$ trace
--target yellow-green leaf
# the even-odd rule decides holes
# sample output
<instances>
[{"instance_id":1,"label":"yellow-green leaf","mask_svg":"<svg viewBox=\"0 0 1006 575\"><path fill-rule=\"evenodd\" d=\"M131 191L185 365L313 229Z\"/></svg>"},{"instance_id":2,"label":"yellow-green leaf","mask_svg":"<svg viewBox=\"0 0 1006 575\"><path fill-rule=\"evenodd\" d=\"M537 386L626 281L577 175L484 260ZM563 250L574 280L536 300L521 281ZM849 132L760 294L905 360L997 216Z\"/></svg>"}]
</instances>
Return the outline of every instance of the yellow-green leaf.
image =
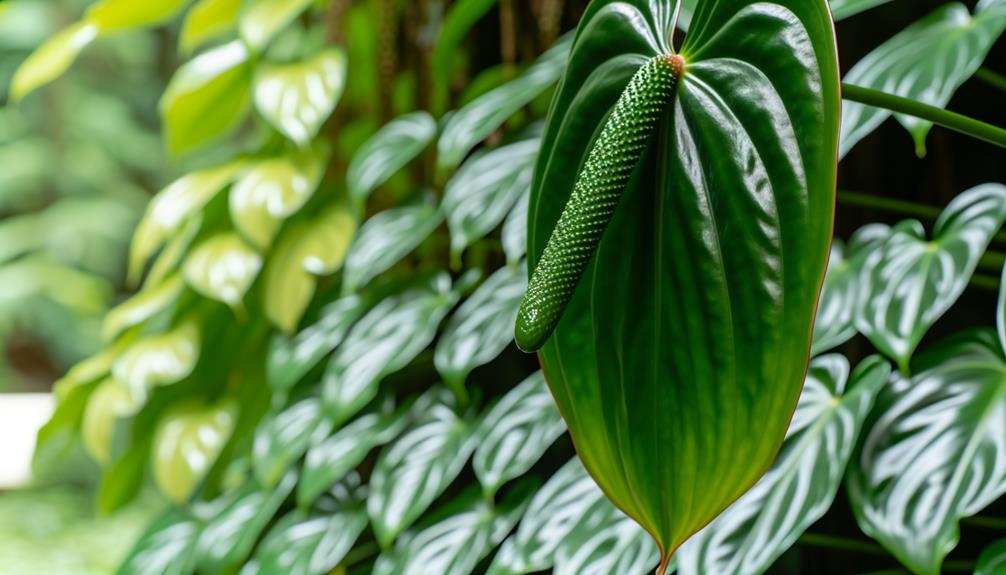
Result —
<instances>
[{"instance_id":1,"label":"yellow-green leaf","mask_svg":"<svg viewBox=\"0 0 1006 575\"><path fill-rule=\"evenodd\" d=\"M317 148L263 161L254 166L235 183L229 197L231 219L243 236L261 249L268 248L284 220L299 211L314 193L317 188L323 172L323 154Z\"/></svg>"},{"instance_id":2,"label":"yellow-green leaf","mask_svg":"<svg viewBox=\"0 0 1006 575\"><path fill-rule=\"evenodd\" d=\"M342 94L346 76L346 54L340 49L328 49L304 61L286 64L263 64L257 71L254 87L254 98L257 109L273 126L290 139L300 145L305 145L314 138L325 121L335 108Z\"/></svg>"},{"instance_id":3,"label":"yellow-green leaf","mask_svg":"<svg viewBox=\"0 0 1006 575\"><path fill-rule=\"evenodd\" d=\"M98 462L104 465L110 462L113 436L118 418L133 414L139 403L130 390L112 378L105 378L91 394L84 412L81 425L81 437L84 445L90 455Z\"/></svg>"},{"instance_id":4,"label":"yellow-green leaf","mask_svg":"<svg viewBox=\"0 0 1006 575\"><path fill-rule=\"evenodd\" d=\"M242 4L242 0L199 0L187 14L182 27L180 42L181 49L185 52L191 53L205 43L228 33L236 29L238 18Z\"/></svg>"},{"instance_id":5,"label":"yellow-green leaf","mask_svg":"<svg viewBox=\"0 0 1006 575\"><path fill-rule=\"evenodd\" d=\"M66 28L45 42L26 59L17 70L11 82L10 96L12 101L16 102L35 89L56 79L70 67L82 50L98 36L99 30L97 25L87 22L78 22Z\"/></svg>"},{"instance_id":6,"label":"yellow-green leaf","mask_svg":"<svg viewBox=\"0 0 1006 575\"><path fill-rule=\"evenodd\" d=\"M186 260L183 271L186 281L196 290L205 296L225 303L234 308L240 308L245 294L256 278L262 266L262 257L235 233L225 232L209 238L196 247Z\"/></svg>"},{"instance_id":7,"label":"yellow-green leaf","mask_svg":"<svg viewBox=\"0 0 1006 575\"><path fill-rule=\"evenodd\" d=\"M91 7L87 14L87 20L96 24L104 30L113 30L156 25L165 22L180 12L191 0L102 0Z\"/></svg>"},{"instance_id":8,"label":"yellow-green leaf","mask_svg":"<svg viewBox=\"0 0 1006 575\"><path fill-rule=\"evenodd\" d=\"M160 491L175 503L182 503L188 499L209 470L232 433L237 416L237 409L233 403L224 402L210 407L190 404L175 407L162 418L155 433L152 457L153 476Z\"/></svg>"},{"instance_id":9,"label":"yellow-green leaf","mask_svg":"<svg viewBox=\"0 0 1006 575\"><path fill-rule=\"evenodd\" d=\"M186 321L166 333L151 336L138 340L122 353L112 366L112 373L116 380L127 387L135 398L142 399L152 387L176 383L189 375L192 371L200 354L201 340L199 327L193 321Z\"/></svg>"},{"instance_id":10,"label":"yellow-green leaf","mask_svg":"<svg viewBox=\"0 0 1006 575\"><path fill-rule=\"evenodd\" d=\"M244 119L249 109L253 66L248 49L241 41L233 41L204 53L182 66L176 73L169 84L161 100L160 107L169 150L177 154L190 150L228 133Z\"/></svg>"},{"instance_id":11,"label":"yellow-green leaf","mask_svg":"<svg viewBox=\"0 0 1006 575\"><path fill-rule=\"evenodd\" d=\"M240 22L240 32L243 39L254 49L260 50L279 32L309 7L313 0L251 0L243 12Z\"/></svg>"},{"instance_id":12,"label":"yellow-green leaf","mask_svg":"<svg viewBox=\"0 0 1006 575\"><path fill-rule=\"evenodd\" d=\"M191 173L177 180L158 193L151 202L133 237L130 254L129 273L130 281L136 283L146 263L153 254L164 245L167 240L178 232L185 222L196 214L222 189L231 183L245 166L245 161L234 161L219 167Z\"/></svg>"},{"instance_id":13,"label":"yellow-green leaf","mask_svg":"<svg viewBox=\"0 0 1006 575\"><path fill-rule=\"evenodd\" d=\"M145 289L112 310L106 315L102 329L103 336L106 341L111 341L128 328L139 324L149 319L174 302L181 293L184 287L184 281L180 275L175 275L158 285Z\"/></svg>"}]
</instances>

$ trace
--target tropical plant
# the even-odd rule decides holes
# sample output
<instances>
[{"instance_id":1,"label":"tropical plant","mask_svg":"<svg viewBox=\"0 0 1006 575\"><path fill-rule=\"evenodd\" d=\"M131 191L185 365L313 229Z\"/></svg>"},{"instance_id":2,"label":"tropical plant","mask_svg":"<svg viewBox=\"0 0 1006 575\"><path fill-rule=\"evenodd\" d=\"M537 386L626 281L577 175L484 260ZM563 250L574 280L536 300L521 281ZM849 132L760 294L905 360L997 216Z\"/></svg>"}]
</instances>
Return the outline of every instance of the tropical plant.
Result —
<instances>
[{"instance_id":1,"label":"tropical plant","mask_svg":"<svg viewBox=\"0 0 1006 575\"><path fill-rule=\"evenodd\" d=\"M467 63L454 57L474 25L490 13L514 16L512 2L454 1L442 21L393 2L243 0L100 1L22 64L11 87L17 100L56 78L88 44L125 29L166 25L182 14L181 50L192 58L176 70L159 103L167 149L202 162L154 196L133 237L127 274L140 290L104 318L105 349L74 367L55 388L60 407L39 438L37 468L46 474L81 442L103 471L98 500L105 511L120 509L151 482L169 503L136 543L119 573L293 573L464 574L681 572L758 574L768 571L791 547L828 546L890 556L915 574L938 574L960 538L959 523L997 501L1006 489L1005 425L1006 293L999 294L998 326L926 338L971 284L999 289L974 271L1002 267L1003 258L988 250L1006 219L1006 187L986 183L961 192L939 213L928 239L924 223L870 224L830 247L837 151L846 154L893 112L922 153L932 122L1001 145L1006 131L943 109L1006 28L1001 0L939 10L885 43L847 73L842 126L834 32L825 1L594 0L572 32L521 68L504 48L500 65L458 90ZM811 533L844 489L859 528L881 545ZM385 43L399 23L416 18L429 27L413 68L381 70L402 53ZM528 292L518 344L543 348L544 373L512 344L521 299ZM963 568L993 574L1005 555L1000 541ZM543 39L554 40L554 2L535 2ZM848 17L885 2L834 0L835 17ZM562 217L571 223L550 256L546 245Z\"/></svg>"}]
</instances>

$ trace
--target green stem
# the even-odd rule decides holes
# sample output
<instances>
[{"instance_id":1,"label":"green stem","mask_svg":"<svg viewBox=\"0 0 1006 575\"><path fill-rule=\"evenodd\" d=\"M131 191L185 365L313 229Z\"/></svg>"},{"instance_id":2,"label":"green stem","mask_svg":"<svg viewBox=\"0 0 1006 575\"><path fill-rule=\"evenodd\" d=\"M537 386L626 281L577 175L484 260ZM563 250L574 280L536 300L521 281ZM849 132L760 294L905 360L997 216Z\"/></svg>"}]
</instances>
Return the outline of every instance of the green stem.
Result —
<instances>
[{"instance_id":1,"label":"green stem","mask_svg":"<svg viewBox=\"0 0 1006 575\"><path fill-rule=\"evenodd\" d=\"M1000 90L1006 91L1006 76L982 66L975 72L975 77L989 85Z\"/></svg>"},{"instance_id":2,"label":"green stem","mask_svg":"<svg viewBox=\"0 0 1006 575\"><path fill-rule=\"evenodd\" d=\"M978 274L974 274L969 282L971 286L995 292L999 291L1000 286L998 277L991 277Z\"/></svg>"},{"instance_id":3,"label":"green stem","mask_svg":"<svg viewBox=\"0 0 1006 575\"><path fill-rule=\"evenodd\" d=\"M1006 131L998 127L963 115L892 94L859 86L843 83L842 88L843 99L920 118L1001 147L1006 148Z\"/></svg>"},{"instance_id":4,"label":"green stem","mask_svg":"<svg viewBox=\"0 0 1006 575\"><path fill-rule=\"evenodd\" d=\"M819 547L856 552L873 555L889 556L889 553L880 545L870 542L842 537L813 533L808 532L799 537L797 543L808 546Z\"/></svg>"},{"instance_id":5,"label":"green stem","mask_svg":"<svg viewBox=\"0 0 1006 575\"><path fill-rule=\"evenodd\" d=\"M963 518L961 522L966 525L994 530L1006 530L1006 519L997 517L974 516L972 517Z\"/></svg>"}]
</instances>

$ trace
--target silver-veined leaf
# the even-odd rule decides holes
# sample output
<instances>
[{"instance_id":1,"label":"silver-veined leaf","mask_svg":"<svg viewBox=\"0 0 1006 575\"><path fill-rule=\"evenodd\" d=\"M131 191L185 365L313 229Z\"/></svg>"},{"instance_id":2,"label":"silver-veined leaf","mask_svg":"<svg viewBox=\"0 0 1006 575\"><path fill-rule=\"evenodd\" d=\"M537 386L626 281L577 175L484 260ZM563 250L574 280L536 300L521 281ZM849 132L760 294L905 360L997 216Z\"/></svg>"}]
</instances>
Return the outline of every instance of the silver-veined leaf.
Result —
<instances>
[{"instance_id":1,"label":"silver-veined leaf","mask_svg":"<svg viewBox=\"0 0 1006 575\"><path fill-rule=\"evenodd\" d=\"M325 50L301 62L281 64L264 64L257 69L254 84L254 98L257 109L268 121L288 138L301 146L305 146L317 135L320 128L333 111L342 94L346 76L346 58L343 51L335 48Z\"/></svg>"},{"instance_id":2,"label":"silver-veined leaf","mask_svg":"<svg viewBox=\"0 0 1006 575\"><path fill-rule=\"evenodd\" d=\"M847 485L854 512L863 531L880 542L915 574L939 575L944 557L958 544L960 519L976 514L1006 492L1006 361L995 334L985 330L962 334L934 346L917 358L918 374L910 379L895 377L881 392L865 427L864 438L848 469Z\"/></svg>"},{"instance_id":3,"label":"silver-veined leaf","mask_svg":"<svg viewBox=\"0 0 1006 575\"><path fill-rule=\"evenodd\" d=\"M172 501L180 504L186 502L201 482L230 437L237 419L237 406L225 400L218 404L209 406L193 404L182 404L171 408L160 420L154 434L152 458L152 469L155 482L160 491Z\"/></svg>"},{"instance_id":4,"label":"silver-veined leaf","mask_svg":"<svg viewBox=\"0 0 1006 575\"><path fill-rule=\"evenodd\" d=\"M647 575L654 570L660 559L656 544L636 523L617 509L605 498L601 498L582 516L578 524L559 547L556 553L554 575L604 575L617 573L621 575Z\"/></svg>"},{"instance_id":5,"label":"silver-veined leaf","mask_svg":"<svg viewBox=\"0 0 1006 575\"><path fill-rule=\"evenodd\" d=\"M347 174L347 184L350 197L360 203L365 202L371 193L423 151L434 137L437 131L436 120L426 112L415 112L398 117L384 126L366 142L361 147L354 156L349 166Z\"/></svg>"},{"instance_id":6,"label":"silver-veined leaf","mask_svg":"<svg viewBox=\"0 0 1006 575\"><path fill-rule=\"evenodd\" d=\"M709 525L682 545L676 556L678 572L682 575L699 575L709 573L725 575L746 575L766 572L778 557L796 542L805 530L828 511L839 488L862 425L872 406L877 393L886 382L891 370L889 364L877 356L865 360L850 377L848 360L840 355L826 355L812 362L802 395L780 455L768 473L749 491Z\"/></svg>"},{"instance_id":7,"label":"silver-veined leaf","mask_svg":"<svg viewBox=\"0 0 1006 575\"><path fill-rule=\"evenodd\" d=\"M309 398L298 402L267 418L256 426L252 452L252 467L259 484L266 488L272 488L307 450L311 444L315 444L327 437L331 430L331 424L323 415L321 401L317 398Z\"/></svg>"},{"instance_id":8,"label":"silver-veined leaf","mask_svg":"<svg viewBox=\"0 0 1006 575\"><path fill-rule=\"evenodd\" d=\"M112 367L112 373L115 379L129 390L133 397L139 400L146 398L147 394L153 387L177 383L192 373L201 352L202 341L200 328L193 320L186 320L165 333L148 336L134 342L116 358Z\"/></svg>"},{"instance_id":9,"label":"silver-veined leaf","mask_svg":"<svg viewBox=\"0 0 1006 575\"><path fill-rule=\"evenodd\" d=\"M479 445L473 457L473 468L487 496L492 495L506 482L524 475L538 460L566 428L545 382L544 375L539 371L530 376L504 396L485 416L478 431Z\"/></svg>"},{"instance_id":10,"label":"silver-veined leaf","mask_svg":"<svg viewBox=\"0 0 1006 575\"><path fill-rule=\"evenodd\" d=\"M236 309L242 308L244 296L258 275L262 265L262 257L238 235L232 232L223 232L205 240L197 246L187 258L183 267L184 277L191 287L206 297L220 301Z\"/></svg>"},{"instance_id":11,"label":"silver-veined leaf","mask_svg":"<svg viewBox=\"0 0 1006 575\"><path fill-rule=\"evenodd\" d=\"M1001 575L1006 572L1006 539L1000 539L985 548L979 557L974 571L974 575Z\"/></svg>"},{"instance_id":12,"label":"silver-veined leaf","mask_svg":"<svg viewBox=\"0 0 1006 575\"><path fill-rule=\"evenodd\" d=\"M194 547L200 528L198 522L184 511L175 509L170 509L154 521L136 543L118 570L116 575L187 575L194 570Z\"/></svg>"},{"instance_id":13,"label":"silver-veined leaf","mask_svg":"<svg viewBox=\"0 0 1006 575\"><path fill-rule=\"evenodd\" d=\"M527 222L530 194L526 192L517 202L504 222L501 239L506 256L508 265L513 265L519 262L526 254L527 228Z\"/></svg>"},{"instance_id":14,"label":"silver-veined leaf","mask_svg":"<svg viewBox=\"0 0 1006 575\"><path fill-rule=\"evenodd\" d=\"M968 190L951 201L936 222L931 242L926 240L922 223L913 220L905 221L895 226L882 248L869 257L864 265L861 288L871 297L861 299L856 322L857 329L885 354L896 360L902 372L908 374L910 357L926 332L954 303L967 286L977 264L991 239L1006 219L1006 187L996 184L986 184Z\"/></svg>"},{"instance_id":15,"label":"silver-veined leaf","mask_svg":"<svg viewBox=\"0 0 1006 575\"><path fill-rule=\"evenodd\" d=\"M242 39L250 45L253 49L262 50L273 37L311 6L313 0L249 0L245 4L240 17L239 26Z\"/></svg>"}]
</instances>

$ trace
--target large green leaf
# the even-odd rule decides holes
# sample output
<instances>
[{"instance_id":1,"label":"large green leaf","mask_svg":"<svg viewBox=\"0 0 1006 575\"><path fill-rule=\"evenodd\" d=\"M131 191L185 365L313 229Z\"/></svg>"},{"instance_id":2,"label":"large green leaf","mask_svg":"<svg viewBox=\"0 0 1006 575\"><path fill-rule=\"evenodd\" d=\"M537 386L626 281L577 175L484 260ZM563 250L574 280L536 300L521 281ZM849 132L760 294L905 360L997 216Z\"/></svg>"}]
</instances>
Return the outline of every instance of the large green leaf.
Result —
<instances>
[{"instance_id":1,"label":"large green leaf","mask_svg":"<svg viewBox=\"0 0 1006 575\"><path fill-rule=\"evenodd\" d=\"M436 206L428 202L417 205L390 209L375 215L363 224L346 257L343 285L344 293L351 293L366 285L369 281L392 266L412 251L436 229L443 220L443 212Z\"/></svg>"},{"instance_id":2,"label":"large green leaf","mask_svg":"<svg viewBox=\"0 0 1006 575\"><path fill-rule=\"evenodd\" d=\"M361 501L357 499L358 490L354 490L348 497L325 498L309 512L298 509L280 519L261 543L255 556L257 567L249 571L251 575L326 575L336 568L367 526L368 520Z\"/></svg>"},{"instance_id":3,"label":"large green leaf","mask_svg":"<svg viewBox=\"0 0 1006 575\"><path fill-rule=\"evenodd\" d=\"M351 295L339 299L327 305L321 312L317 322L299 332L292 338L279 333L273 338L267 358L267 381L272 388L277 391L289 390L315 366L326 355L336 348L343 340L351 327L366 311L365 301L359 296Z\"/></svg>"},{"instance_id":4,"label":"large green leaf","mask_svg":"<svg viewBox=\"0 0 1006 575\"><path fill-rule=\"evenodd\" d=\"M364 202L374 190L383 184L392 176L424 150L437 133L437 123L427 112L415 112L395 119L384 126L360 147L354 156L348 168L347 183L350 197L359 202Z\"/></svg>"},{"instance_id":5,"label":"large green leaf","mask_svg":"<svg viewBox=\"0 0 1006 575\"><path fill-rule=\"evenodd\" d=\"M816 305L827 261L833 219L840 101L833 23L825 0L719 0L699 3L680 52L685 67L671 103L667 105L588 268L557 328L540 353L545 373L585 465L608 496L657 539L666 561L677 547L755 483L768 468L781 445L804 380ZM670 53L675 3L655 0L592 1L581 23L566 72L550 110L530 202L528 241L529 269L536 267L602 126L633 75L651 58Z\"/></svg>"},{"instance_id":6,"label":"large green leaf","mask_svg":"<svg viewBox=\"0 0 1006 575\"><path fill-rule=\"evenodd\" d=\"M205 296L223 302L236 309L242 309L244 296L258 275L262 265L262 257L238 235L232 232L226 232L210 237L197 246L187 258L183 268L185 279L191 287Z\"/></svg>"},{"instance_id":7,"label":"large green leaf","mask_svg":"<svg viewBox=\"0 0 1006 575\"><path fill-rule=\"evenodd\" d=\"M974 571L974 575L1000 575L1006 572L1006 540L1001 539L990 545L983 551L978 560Z\"/></svg>"},{"instance_id":8,"label":"large green leaf","mask_svg":"<svg viewBox=\"0 0 1006 575\"><path fill-rule=\"evenodd\" d=\"M345 422L376 397L381 379L407 365L434 340L441 321L458 300L459 294L451 290L449 277L441 275L434 279L430 285L410 290L402 294L385 299L364 316L352 329L327 365L322 384L322 390L326 411L337 426Z\"/></svg>"},{"instance_id":9,"label":"large green leaf","mask_svg":"<svg viewBox=\"0 0 1006 575\"><path fill-rule=\"evenodd\" d=\"M77 22L61 31L48 40L27 58L16 71L11 82L10 95L11 101L16 102L35 89L54 80L68 70L82 50L98 36L99 28L93 22Z\"/></svg>"},{"instance_id":10,"label":"large green leaf","mask_svg":"<svg viewBox=\"0 0 1006 575\"><path fill-rule=\"evenodd\" d=\"M427 393L431 396L428 407L405 434L381 452L370 481L371 491L368 500L368 511L375 534L382 547L386 549L398 535L412 524L447 487L461 471L477 444L475 425L469 414L458 416L452 396L444 388L437 388Z\"/></svg>"},{"instance_id":11,"label":"large green leaf","mask_svg":"<svg viewBox=\"0 0 1006 575\"><path fill-rule=\"evenodd\" d=\"M462 252L474 242L482 238L499 225L515 203L530 187L540 142L535 138L504 146L472 158L464 164L446 186L443 204L451 234L451 245L452 257L459 259Z\"/></svg>"},{"instance_id":12,"label":"large green leaf","mask_svg":"<svg viewBox=\"0 0 1006 575\"><path fill-rule=\"evenodd\" d=\"M616 508L606 499L602 498L594 503L556 551L554 575L569 575L617 573L621 575L648 575L660 559L657 547L646 533L633 521Z\"/></svg>"},{"instance_id":13,"label":"large green leaf","mask_svg":"<svg viewBox=\"0 0 1006 575\"><path fill-rule=\"evenodd\" d=\"M473 459L473 468L487 496L492 495L507 481L521 477L538 461L548 448L565 430L565 425L555 405L541 372L536 372L504 396L483 419L478 432L479 444Z\"/></svg>"},{"instance_id":14,"label":"large green leaf","mask_svg":"<svg viewBox=\"0 0 1006 575\"><path fill-rule=\"evenodd\" d=\"M183 511L171 509L152 523L136 543L119 569L116 575L186 575L194 570L194 545L200 529L197 521Z\"/></svg>"},{"instance_id":15,"label":"large green leaf","mask_svg":"<svg viewBox=\"0 0 1006 575\"><path fill-rule=\"evenodd\" d=\"M324 156L319 149L309 149L260 162L251 167L234 185L229 195L229 203L231 219L235 226L248 240L261 249L267 249L286 218L298 212L316 191L324 170Z\"/></svg>"},{"instance_id":16,"label":"large green leaf","mask_svg":"<svg viewBox=\"0 0 1006 575\"><path fill-rule=\"evenodd\" d=\"M254 97L257 109L277 129L299 145L306 145L317 135L320 128L332 112L342 94L346 76L346 56L340 49L327 49L304 61L287 64L267 64L260 66L256 73L254 88Z\"/></svg>"},{"instance_id":17,"label":"large green leaf","mask_svg":"<svg viewBox=\"0 0 1006 575\"><path fill-rule=\"evenodd\" d=\"M897 225L878 253L867 259L862 272L862 289L871 296L860 300L856 326L881 351L897 361L902 372L908 375L911 356L924 335L941 316L950 308L966 288L976 266L991 239L1006 219L1006 186L987 184L966 191L950 202L935 224L932 240L927 242L922 224L914 220L905 221Z\"/></svg>"},{"instance_id":18,"label":"large green leaf","mask_svg":"<svg viewBox=\"0 0 1006 575\"><path fill-rule=\"evenodd\" d=\"M178 69L162 96L160 107L169 149L175 153L182 153L205 144L230 132L245 118L250 107L253 64L248 48L241 41L234 41L203 53Z\"/></svg>"},{"instance_id":19,"label":"large green leaf","mask_svg":"<svg viewBox=\"0 0 1006 575\"><path fill-rule=\"evenodd\" d=\"M677 556L677 570L683 575L714 573L723 575L764 573L782 553L788 549L806 529L828 511L839 488L862 425L872 406L876 395L890 374L890 366L878 356L866 359L849 378L849 362L841 355L827 355L814 360L782 451L772 468L756 485L715 520L682 546Z\"/></svg>"},{"instance_id":20,"label":"large green leaf","mask_svg":"<svg viewBox=\"0 0 1006 575\"><path fill-rule=\"evenodd\" d=\"M112 369L113 377L128 389L134 398L144 399L151 388L155 386L175 384L191 374L200 355L202 343L201 332L198 325L192 321L185 321L162 334L148 336L133 343L115 359Z\"/></svg>"},{"instance_id":21,"label":"large green leaf","mask_svg":"<svg viewBox=\"0 0 1006 575\"><path fill-rule=\"evenodd\" d=\"M301 458L310 445L317 443L329 435L332 426L323 415L320 398L308 398L292 405L261 422L256 428L252 452L253 470L257 479L262 486L272 489L295 462Z\"/></svg>"},{"instance_id":22,"label":"large green leaf","mask_svg":"<svg viewBox=\"0 0 1006 575\"><path fill-rule=\"evenodd\" d=\"M527 285L526 272L523 266L507 266L497 271L464 302L448 322L444 333L437 343L434 361L437 370L448 386L462 394L467 377L473 369L490 362L506 349L513 341L513 326L520 300Z\"/></svg>"},{"instance_id":23,"label":"large green leaf","mask_svg":"<svg viewBox=\"0 0 1006 575\"><path fill-rule=\"evenodd\" d=\"M442 510L442 520L419 531L405 534L397 543L393 552L379 558L374 570L375 575L468 575L474 572L480 560L502 541L517 522L527 506L531 495L531 484L524 482L509 493L495 508L477 497L477 493L471 491Z\"/></svg>"},{"instance_id":24,"label":"large green leaf","mask_svg":"<svg viewBox=\"0 0 1006 575\"><path fill-rule=\"evenodd\" d=\"M939 107L945 107L955 92L981 65L993 45L1006 28L1006 4L998 0L982 0L973 15L964 4L953 2L940 7L882 45L858 62L846 75L845 82L884 91ZM840 154L844 156L857 142L874 130L891 115L890 111L854 102L845 102L843 109L842 133ZM925 156L925 139L933 123L914 116L895 114L896 118L912 135L918 155Z\"/></svg>"},{"instance_id":25,"label":"large green leaf","mask_svg":"<svg viewBox=\"0 0 1006 575\"><path fill-rule=\"evenodd\" d=\"M197 565L202 573L233 573L247 558L263 531L296 485L297 477L295 473L290 473L274 486L264 490L251 481L234 493L223 496L220 507L207 520L196 542Z\"/></svg>"},{"instance_id":26,"label":"large green leaf","mask_svg":"<svg viewBox=\"0 0 1006 575\"><path fill-rule=\"evenodd\" d=\"M460 164L472 149L485 139L521 108L533 100L555 83L562 73L569 53L571 38L565 37L544 54L526 71L516 79L479 97L451 115L445 125L437 144L438 152L438 168L441 173L448 173Z\"/></svg>"},{"instance_id":27,"label":"large green leaf","mask_svg":"<svg viewBox=\"0 0 1006 575\"><path fill-rule=\"evenodd\" d=\"M232 433L237 417L235 405L225 402L209 406L193 404L182 404L174 407L164 415L157 427L153 441L152 464L153 476L160 491L176 504L187 501L213 464Z\"/></svg>"},{"instance_id":28,"label":"large green leaf","mask_svg":"<svg viewBox=\"0 0 1006 575\"><path fill-rule=\"evenodd\" d=\"M575 528L580 525L583 517L598 502L604 499L604 495L587 473L578 459L574 458L561 468L534 496L524 516L516 533L506 540L489 568L488 575L521 575L545 570L553 566L557 549Z\"/></svg>"},{"instance_id":29,"label":"large green leaf","mask_svg":"<svg viewBox=\"0 0 1006 575\"><path fill-rule=\"evenodd\" d=\"M857 231L846 245L837 239L833 242L831 254L818 308L813 337L812 355L816 355L845 343L855 335L856 310L860 302L870 297L870 293L863 291L861 277L863 268L868 257L879 249L890 234L890 228L882 224L870 224Z\"/></svg>"},{"instance_id":30,"label":"large green leaf","mask_svg":"<svg viewBox=\"0 0 1006 575\"><path fill-rule=\"evenodd\" d=\"M301 478L298 484L297 499L302 508L309 506L324 492L354 469L374 449L390 442L402 432L411 419L431 406L433 396L427 395L416 402L414 409L410 412L410 404L396 410L393 401L382 401L379 409L358 417L330 437L312 446L307 454Z\"/></svg>"},{"instance_id":31,"label":"large green leaf","mask_svg":"<svg viewBox=\"0 0 1006 575\"><path fill-rule=\"evenodd\" d=\"M913 572L922 575L938 575L945 556L956 546L959 536L958 520L976 513L1006 493L1006 434L1006 361L995 334L988 330L963 334L938 345L918 358L919 373L911 379L895 378L879 394L859 451L851 461L847 482L852 505L862 530L882 543Z\"/></svg>"}]
</instances>

